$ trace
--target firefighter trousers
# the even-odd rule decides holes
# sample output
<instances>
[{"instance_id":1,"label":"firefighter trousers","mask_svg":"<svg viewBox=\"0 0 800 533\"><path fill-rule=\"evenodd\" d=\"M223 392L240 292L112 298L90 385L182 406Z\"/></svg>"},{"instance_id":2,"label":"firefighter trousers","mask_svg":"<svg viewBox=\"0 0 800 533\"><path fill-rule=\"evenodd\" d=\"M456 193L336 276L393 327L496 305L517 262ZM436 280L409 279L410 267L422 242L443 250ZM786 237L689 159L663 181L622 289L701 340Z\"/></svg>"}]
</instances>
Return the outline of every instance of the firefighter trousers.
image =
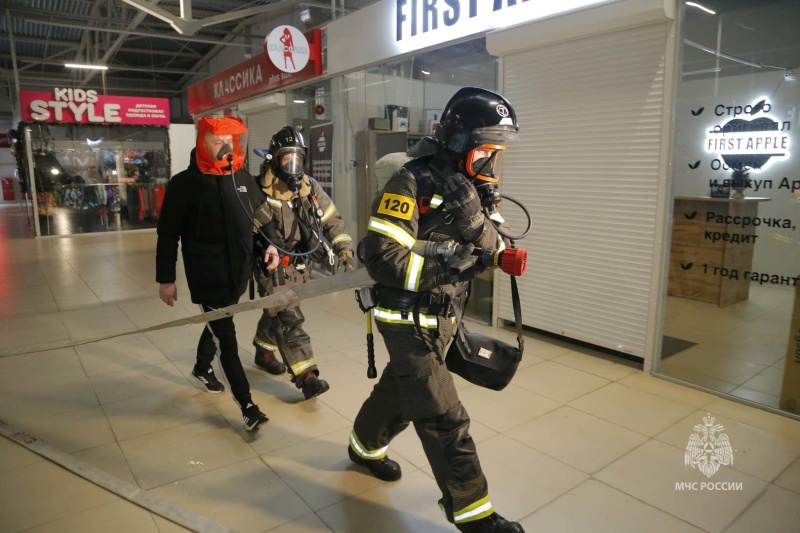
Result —
<instances>
[{"instance_id":1,"label":"firefighter trousers","mask_svg":"<svg viewBox=\"0 0 800 533\"><path fill-rule=\"evenodd\" d=\"M253 341L257 351L278 352L292 377L292 380L298 388L302 387L301 376L308 372L319 373L313 353L310 338L303 328L305 318L298 304L293 304L277 308L264 309L258 323ZM276 268L272 276L266 276L260 272L256 273L260 296L264 296L274 294L305 282L305 273L290 265L285 268L283 275L279 275Z\"/></svg>"},{"instance_id":2,"label":"firefighter trousers","mask_svg":"<svg viewBox=\"0 0 800 533\"><path fill-rule=\"evenodd\" d=\"M453 336L453 323L448 319L438 318L438 338L433 331L420 331L412 324L404 324L381 322L376 313L377 324L388 350L390 360L369 398L363 404L355 420L350 445L361 458L376 460L384 458L391 440L412 423L420 439L438 485L442 493L440 504L449 520L458 524L482 518L494 512L488 494L488 484L482 471L474 442L469 433L469 416L458 398L452 378L441 357L428 346L445 347Z\"/></svg>"}]
</instances>

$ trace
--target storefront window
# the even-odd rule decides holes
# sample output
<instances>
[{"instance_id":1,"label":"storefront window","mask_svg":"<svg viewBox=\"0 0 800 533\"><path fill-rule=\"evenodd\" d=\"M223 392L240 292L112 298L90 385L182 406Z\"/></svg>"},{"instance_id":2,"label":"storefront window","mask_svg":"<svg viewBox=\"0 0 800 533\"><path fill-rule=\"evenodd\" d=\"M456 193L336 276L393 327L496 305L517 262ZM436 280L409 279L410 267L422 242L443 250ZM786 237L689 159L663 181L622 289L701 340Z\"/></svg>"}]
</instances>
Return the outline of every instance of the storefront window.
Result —
<instances>
[{"instance_id":1,"label":"storefront window","mask_svg":"<svg viewBox=\"0 0 800 533\"><path fill-rule=\"evenodd\" d=\"M800 169L798 165L800 89L796 71L800 50L795 24L800 16L800 0L757 2L709 2L706 10L687 4L682 25L682 73L676 98L673 155L673 212L668 291L661 359L656 368L660 374L775 409L800 415L800 282L800 210Z\"/></svg>"},{"instance_id":2,"label":"storefront window","mask_svg":"<svg viewBox=\"0 0 800 533\"><path fill-rule=\"evenodd\" d=\"M41 235L46 236L132 229L152 228L156 226L169 174L168 134L166 127L24 124L19 128L30 128L33 166L35 197Z\"/></svg>"}]
</instances>

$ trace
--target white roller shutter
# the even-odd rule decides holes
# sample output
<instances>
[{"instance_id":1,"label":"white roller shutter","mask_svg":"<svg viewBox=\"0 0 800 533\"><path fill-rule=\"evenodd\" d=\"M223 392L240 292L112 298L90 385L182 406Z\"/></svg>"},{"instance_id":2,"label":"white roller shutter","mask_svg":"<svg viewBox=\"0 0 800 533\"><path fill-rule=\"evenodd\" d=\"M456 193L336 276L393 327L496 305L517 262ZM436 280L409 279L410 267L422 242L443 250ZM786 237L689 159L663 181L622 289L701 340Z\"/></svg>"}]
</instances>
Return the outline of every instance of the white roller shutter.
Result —
<instances>
[{"instance_id":1,"label":"white roller shutter","mask_svg":"<svg viewBox=\"0 0 800 533\"><path fill-rule=\"evenodd\" d=\"M504 93L513 104L520 124L520 140L512 144L504 156L502 190L527 206L533 219L533 232L517 245L529 249L527 274L519 280L524 325L644 358L651 290L655 249L659 170L661 154L667 24L661 23L588 37L504 56ZM498 283L498 317L514 321L507 276L500 276ZM519 210L508 203L502 214L518 234L526 220Z\"/></svg>"},{"instance_id":2,"label":"white roller shutter","mask_svg":"<svg viewBox=\"0 0 800 533\"><path fill-rule=\"evenodd\" d=\"M264 159L253 154L253 149L258 148L268 148L271 137L281 128L287 124L287 111L285 107L274 107L267 110L246 114L246 122L248 127L249 163L249 172L254 175L258 175L259 168Z\"/></svg>"}]
</instances>

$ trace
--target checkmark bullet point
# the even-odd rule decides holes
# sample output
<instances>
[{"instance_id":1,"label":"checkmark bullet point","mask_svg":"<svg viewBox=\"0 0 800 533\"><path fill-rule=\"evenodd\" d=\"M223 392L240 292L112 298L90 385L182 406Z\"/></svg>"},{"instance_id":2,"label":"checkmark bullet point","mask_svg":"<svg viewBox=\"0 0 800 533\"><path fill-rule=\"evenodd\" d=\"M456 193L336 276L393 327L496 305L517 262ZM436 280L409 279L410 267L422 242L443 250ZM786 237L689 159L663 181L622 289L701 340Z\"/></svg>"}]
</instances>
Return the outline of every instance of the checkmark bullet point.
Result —
<instances>
[{"instance_id":1,"label":"checkmark bullet point","mask_svg":"<svg viewBox=\"0 0 800 533\"><path fill-rule=\"evenodd\" d=\"M704 111L704 107L702 107L696 110L691 110L692 115L695 116L699 116Z\"/></svg>"},{"instance_id":2,"label":"checkmark bullet point","mask_svg":"<svg viewBox=\"0 0 800 533\"><path fill-rule=\"evenodd\" d=\"M689 168L694 170L695 169L700 165L701 161L699 160L692 164L690 163L688 164Z\"/></svg>"},{"instance_id":3,"label":"checkmark bullet point","mask_svg":"<svg viewBox=\"0 0 800 533\"><path fill-rule=\"evenodd\" d=\"M681 268L684 270L688 270L692 268L693 267L693 263L690 263L686 264L681 264Z\"/></svg>"},{"instance_id":4,"label":"checkmark bullet point","mask_svg":"<svg viewBox=\"0 0 800 533\"><path fill-rule=\"evenodd\" d=\"M691 220L695 218L697 214L697 211L693 211L692 213L687 213L685 214L685 218Z\"/></svg>"}]
</instances>

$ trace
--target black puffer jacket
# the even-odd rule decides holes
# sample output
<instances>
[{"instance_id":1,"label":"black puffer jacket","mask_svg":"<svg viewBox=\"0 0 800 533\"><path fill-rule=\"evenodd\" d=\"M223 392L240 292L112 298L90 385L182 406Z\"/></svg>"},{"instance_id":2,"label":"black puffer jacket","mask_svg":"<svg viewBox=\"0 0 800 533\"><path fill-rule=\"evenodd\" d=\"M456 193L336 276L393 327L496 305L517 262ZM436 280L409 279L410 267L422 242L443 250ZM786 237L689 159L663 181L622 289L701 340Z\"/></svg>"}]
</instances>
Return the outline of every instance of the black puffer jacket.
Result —
<instances>
[{"instance_id":1,"label":"black puffer jacket","mask_svg":"<svg viewBox=\"0 0 800 533\"><path fill-rule=\"evenodd\" d=\"M201 173L192 156L189 168L173 177L168 185L159 219L156 258L156 282L171 283L175 281L178 243L180 239L186 275L193 303L221 306L236 302L246 289L252 266L253 226L252 211L265 200L254 178L245 171L236 171L234 177Z\"/></svg>"}]
</instances>

